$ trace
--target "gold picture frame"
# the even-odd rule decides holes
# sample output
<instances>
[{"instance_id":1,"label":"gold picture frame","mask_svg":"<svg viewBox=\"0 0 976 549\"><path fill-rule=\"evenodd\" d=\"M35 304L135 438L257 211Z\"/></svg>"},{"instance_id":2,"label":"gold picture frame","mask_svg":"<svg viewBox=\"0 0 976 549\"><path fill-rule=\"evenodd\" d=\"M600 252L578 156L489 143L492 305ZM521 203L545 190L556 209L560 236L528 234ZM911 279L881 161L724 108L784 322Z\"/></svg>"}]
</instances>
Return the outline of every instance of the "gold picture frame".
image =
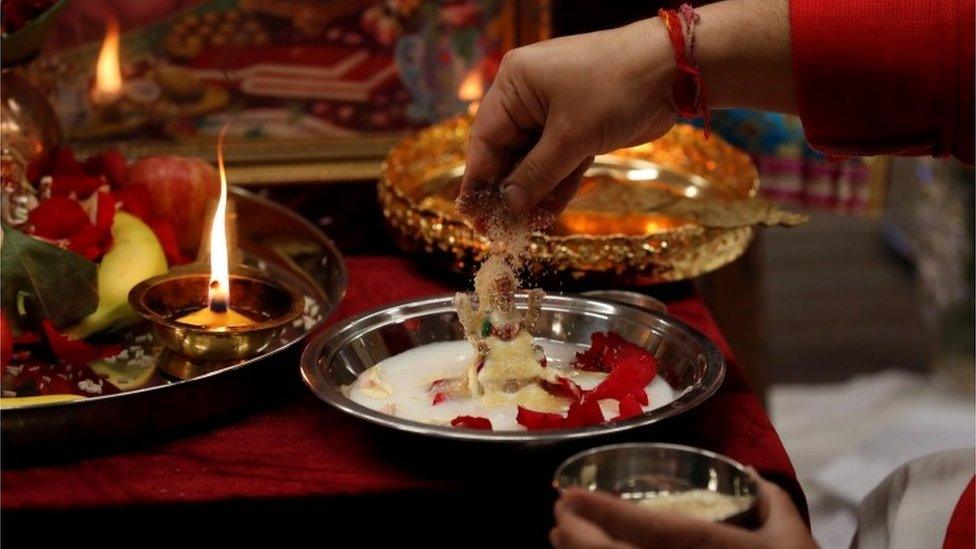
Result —
<instances>
[{"instance_id":1,"label":"gold picture frame","mask_svg":"<svg viewBox=\"0 0 976 549\"><path fill-rule=\"evenodd\" d=\"M341 137L265 138L228 138L224 149L229 178L238 186L265 186L341 182L374 181L379 177L382 162L392 147L413 130L364 133ZM216 162L215 138L208 134L181 139L105 139L94 141L75 141L70 144L80 156L87 156L108 148L116 148L129 158L157 155L175 155L197 157ZM498 14L503 51L549 37L549 5L547 0L502 0Z\"/></svg>"}]
</instances>

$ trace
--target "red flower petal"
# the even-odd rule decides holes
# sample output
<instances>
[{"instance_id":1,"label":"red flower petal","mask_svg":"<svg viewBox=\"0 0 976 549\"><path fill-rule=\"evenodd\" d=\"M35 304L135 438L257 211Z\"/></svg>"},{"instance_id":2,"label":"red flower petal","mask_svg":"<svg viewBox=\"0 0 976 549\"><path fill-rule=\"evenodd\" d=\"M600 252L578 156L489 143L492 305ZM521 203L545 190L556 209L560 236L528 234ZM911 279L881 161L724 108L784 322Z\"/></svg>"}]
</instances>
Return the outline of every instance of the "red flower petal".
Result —
<instances>
[{"instance_id":1,"label":"red flower petal","mask_svg":"<svg viewBox=\"0 0 976 549\"><path fill-rule=\"evenodd\" d=\"M189 261L182 253L179 248L179 240L174 229L168 221L161 219L154 219L147 222L160 242L166 256L168 262L171 266L185 263Z\"/></svg>"},{"instance_id":2,"label":"red flower petal","mask_svg":"<svg viewBox=\"0 0 976 549\"><path fill-rule=\"evenodd\" d=\"M569 398L575 402L583 398L584 392L577 384L568 378L557 376L556 382L552 382L545 380L541 380L541 386L549 393L557 396Z\"/></svg>"},{"instance_id":3,"label":"red flower petal","mask_svg":"<svg viewBox=\"0 0 976 549\"><path fill-rule=\"evenodd\" d=\"M75 394L87 397L119 393L121 391L106 379L102 378L87 365L71 364L56 362L41 358L31 358L17 364L21 367L14 373L8 369L3 372L8 376L9 385L18 396L24 396L58 394Z\"/></svg>"},{"instance_id":4,"label":"red flower petal","mask_svg":"<svg viewBox=\"0 0 976 549\"><path fill-rule=\"evenodd\" d=\"M112 149L101 152L87 160L84 164L85 171L94 176L104 176L107 182L114 188L119 187L125 182L128 170L127 162L124 156L117 150Z\"/></svg>"},{"instance_id":5,"label":"red flower petal","mask_svg":"<svg viewBox=\"0 0 976 549\"><path fill-rule=\"evenodd\" d=\"M601 409L597 400L588 396L582 400L571 404L564 422L564 426L569 428L603 424L605 420Z\"/></svg>"},{"instance_id":6,"label":"red flower petal","mask_svg":"<svg viewBox=\"0 0 976 549\"><path fill-rule=\"evenodd\" d=\"M122 348L118 345L92 345L84 341L71 339L58 332L47 318L41 324L52 351L58 359L66 363L75 364L86 364L92 361L113 356L121 352Z\"/></svg>"},{"instance_id":7,"label":"red flower petal","mask_svg":"<svg viewBox=\"0 0 976 549\"><path fill-rule=\"evenodd\" d=\"M101 228L90 224L69 239L68 249L93 261L102 256L105 253L100 244L105 236L105 231Z\"/></svg>"},{"instance_id":8,"label":"red flower petal","mask_svg":"<svg viewBox=\"0 0 976 549\"><path fill-rule=\"evenodd\" d=\"M444 393L440 392L439 392L434 395L432 402L432 405L436 405L446 400L446 397Z\"/></svg>"},{"instance_id":9,"label":"red flower petal","mask_svg":"<svg viewBox=\"0 0 976 549\"><path fill-rule=\"evenodd\" d=\"M642 357L630 357L624 360L595 388L588 392L588 398L601 399L611 398L621 400L629 395L633 395L638 402L646 401L646 388L653 378L656 372L656 365L652 357L648 356Z\"/></svg>"},{"instance_id":10,"label":"red flower petal","mask_svg":"<svg viewBox=\"0 0 976 549\"><path fill-rule=\"evenodd\" d=\"M115 210L115 199L111 193L99 192L97 198L96 225L89 225L70 237L68 249L77 253L91 260L95 260L105 254L111 246L112 241L111 234L111 227L114 220Z\"/></svg>"},{"instance_id":11,"label":"red flower petal","mask_svg":"<svg viewBox=\"0 0 976 549\"><path fill-rule=\"evenodd\" d=\"M52 176L51 192L53 196L67 196L73 193L79 198L87 198L105 183L101 178L83 174L79 175L75 174L56 174Z\"/></svg>"},{"instance_id":12,"label":"red flower petal","mask_svg":"<svg viewBox=\"0 0 976 549\"><path fill-rule=\"evenodd\" d=\"M591 335L591 346L587 351L577 354L574 363L575 368L586 371L609 372L614 368L622 350L632 347L637 347L615 332L602 333L598 332Z\"/></svg>"},{"instance_id":13,"label":"red flower petal","mask_svg":"<svg viewBox=\"0 0 976 549\"><path fill-rule=\"evenodd\" d=\"M111 229L114 220L116 201L114 195L109 192L99 192L97 199L96 226L103 228L107 230Z\"/></svg>"},{"instance_id":14,"label":"red flower petal","mask_svg":"<svg viewBox=\"0 0 976 549\"><path fill-rule=\"evenodd\" d=\"M481 417L471 416L458 416L451 421L451 425L455 427L461 427L473 429L488 430L492 430L493 428L489 419Z\"/></svg>"},{"instance_id":15,"label":"red flower petal","mask_svg":"<svg viewBox=\"0 0 976 549\"><path fill-rule=\"evenodd\" d=\"M60 148L52 170L52 175L85 175L82 165L78 162L70 146Z\"/></svg>"},{"instance_id":16,"label":"red flower petal","mask_svg":"<svg viewBox=\"0 0 976 549\"><path fill-rule=\"evenodd\" d=\"M132 214L144 221L150 220L152 216L150 203L151 203L148 191L144 186L138 185L130 185L116 191L117 197L121 201L123 210Z\"/></svg>"},{"instance_id":17,"label":"red flower petal","mask_svg":"<svg viewBox=\"0 0 976 549\"><path fill-rule=\"evenodd\" d=\"M601 372L605 371L601 358L605 350L606 344L606 334L598 332L591 334L591 344L590 348L583 352L577 353L573 365L578 370Z\"/></svg>"},{"instance_id":18,"label":"red flower petal","mask_svg":"<svg viewBox=\"0 0 976 549\"><path fill-rule=\"evenodd\" d=\"M634 395L628 395L619 401L619 411L618 416L614 419L617 421L628 419L632 417L638 416L643 414L643 408L637 401Z\"/></svg>"},{"instance_id":19,"label":"red flower petal","mask_svg":"<svg viewBox=\"0 0 976 549\"><path fill-rule=\"evenodd\" d=\"M61 196L53 196L40 202L38 206L29 213L28 220L33 226L35 234L48 239L57 240L70 237L91 224L88 216L77 201Z\"/></svg>"},{"instance_id":20,"label":"red flower petal","mask_svg":"<svg viewBox=\"0 0 976 549\"><path fill-rule=\"evenodd\" d=\"M608 371L609 375L596 387L587 393L587 397L598 400L609 398L621 400L631 394L639 404L647 404L646 387L656 375L657 367L656 361L651 353L639 346L632 344L617 334L611 332L604 335L596 334L592 335L593 347L577 358L577 367L598 367L602 371Z\"/></svg>"},{"instance_id":21,"label":"red flower petal","mask_svg":"<svg viewBox=\"0 0 976 549\"><path fill-rule=\"evenodd\" d=\"M556 429L564 426L564 418L560 414L540 412L527 409L518 405L517 422L530 430L549 429Z\"/></svg>"},{"instance_id":22,"label":"red flower petal","mask_svg":"<svg viewBox=\"0 0 976 549\"><path fill-rule=\"evenodd\" d=\"M0 366L5 366L9 361L13 354L14 337L9 323L4 313L0 310Z\"/></svg>"}]
</instances>

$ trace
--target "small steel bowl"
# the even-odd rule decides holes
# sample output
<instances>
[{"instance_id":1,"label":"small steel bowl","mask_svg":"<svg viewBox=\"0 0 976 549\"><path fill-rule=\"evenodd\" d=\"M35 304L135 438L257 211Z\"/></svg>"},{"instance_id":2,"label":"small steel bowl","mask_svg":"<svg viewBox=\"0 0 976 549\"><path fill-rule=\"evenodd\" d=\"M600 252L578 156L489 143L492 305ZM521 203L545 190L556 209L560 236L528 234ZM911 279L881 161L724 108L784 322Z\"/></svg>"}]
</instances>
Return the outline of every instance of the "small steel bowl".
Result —
<instances>
[{"instance_id":1,"label":"small steel bowl","mask_svg":"<svg viewBox=\"0 0 976 549\"><path fill-rule=\"evenodd\" d=\"M658 362L658 373L677 391L678 397L670 403L628 420L578 428L528 431L487 431L432 425L403 419L374 410L353 401L343 394L342 387L353 383L360 373L387 358L427 343L464 340L463 331L452 303L453 295L441 295L402 302L343 321L314 337L303 354L301 368L304 381L321 400L355 417L401 431L445 439L530 445L548 444L613 433L648 425L685 412L710 397L719 387L724 377L725 362L718 348L700 332L673 318L628 305L570 295L555 294L544 297L541 314L532 332L538 338L588 345L593 332L613 331L653 352ZM516 307L525 310L528 296L521 294L516 296Z\"/></svg>"},{"instance_id":2,"label":"small steel bowl","mask_svg":"<svg viewBox=\"0 0 976 549\"><path fill-rule=\"evenodd\" d=\"M578 453L565 460L556 470L553 482L555 488L561 491L571 487L579 487L590 491L599 490L617 495L623 499L635 501L664 494L688 491L694 489L708 490L733 496L745 496L753 498L747 508L718 522L750 528L758 526L758 484L743 465L725 456L694 447L660 443L629 443L603 446Z\"/></svg>"},{"instance_id":3,"label":"small steel bowl","mask_svg":"<svg viewBox=\"0 0 976 549\"><path fill-rule=\"evenodd\" d=\"M209 273L172 273L148 279L135 286L129 293L129 303L138 314L152 323L155 336L167 350L192 363L203 364L232 362L252 357L268 349L287 324L298 318L304 310L304 296L289 284L250 272L230 275L230 301L237 310L250 313L259 320L253 325L227 328L217 331L178 322L177 318L193 310L207 307ZM170 371L179 378L185 375Z\"/></svg>"}]
</instances>

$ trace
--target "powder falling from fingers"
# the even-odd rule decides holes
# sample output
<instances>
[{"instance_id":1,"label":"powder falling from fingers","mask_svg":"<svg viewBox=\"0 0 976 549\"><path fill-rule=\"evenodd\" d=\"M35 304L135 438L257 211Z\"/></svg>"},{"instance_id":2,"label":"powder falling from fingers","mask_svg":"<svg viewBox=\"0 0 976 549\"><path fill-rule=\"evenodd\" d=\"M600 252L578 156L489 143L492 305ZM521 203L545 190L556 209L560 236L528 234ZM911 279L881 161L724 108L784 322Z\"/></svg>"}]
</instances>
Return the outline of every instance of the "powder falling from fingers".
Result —
<instances>
[{"instance_id":1,"label":"powder falling from fingers","mask_svg":"<svg viewBox=\"0 0 976 549\"><path fill-rule=\"evenodd\" d=\"M513 334L522 329L525 322L532 323L538 315L538 311L530 311L522 318L515 309L515 294L521 285L519 274L523 269L531 248L531 237L534 230L552 222L552 216L538 213L530 214L513 214L497 188L469 193L458 198L458 209L474 218L476 225L484 225L489 244L486 258L479 268L474 279L474 285L477 304L472 304L467 294L458 294L455 299L455 306L467 337L483 357L488 352L486 326L493 332ZM472 394L480 393L477 383L477 372L474 365L469 376ZM541 290L534 290L530 303L535 308L541 307Z\"/></svg>"}]
</instances>

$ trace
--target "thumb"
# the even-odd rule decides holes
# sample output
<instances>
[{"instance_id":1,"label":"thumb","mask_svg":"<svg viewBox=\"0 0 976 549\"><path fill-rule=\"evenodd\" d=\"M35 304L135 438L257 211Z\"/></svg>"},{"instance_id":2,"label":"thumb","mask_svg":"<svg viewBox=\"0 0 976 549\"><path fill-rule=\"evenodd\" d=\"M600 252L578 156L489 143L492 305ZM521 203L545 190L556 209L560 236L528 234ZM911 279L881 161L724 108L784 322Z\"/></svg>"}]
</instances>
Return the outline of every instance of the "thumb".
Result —
<instances>
[{"instance_id":1,"label":"thumb","mask_svg":"<svg viewBox=\"0 0 976 549\"><path fill-rule=\"evenodd\" d=\"M576 141L566 136L564 131L557 130L551 125L547 125L538 141L514 169L501 185L504 196L511 210L517 213L527 212L542 201L547 196L562 182L574 172L588 156Z\"/></svg>"}]
</instances>

